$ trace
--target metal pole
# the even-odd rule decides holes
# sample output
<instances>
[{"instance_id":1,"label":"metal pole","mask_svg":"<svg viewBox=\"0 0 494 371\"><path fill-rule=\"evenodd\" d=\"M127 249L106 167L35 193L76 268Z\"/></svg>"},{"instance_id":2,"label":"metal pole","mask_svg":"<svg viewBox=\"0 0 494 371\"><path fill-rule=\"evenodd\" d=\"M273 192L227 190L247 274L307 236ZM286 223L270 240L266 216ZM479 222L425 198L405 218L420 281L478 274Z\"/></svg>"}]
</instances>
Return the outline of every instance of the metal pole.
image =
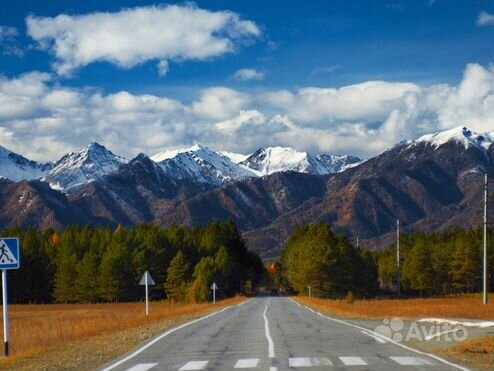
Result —
<instances>
[{"instance_id":1,"label":"metal pole","mask_svg":"<svg viewBox=\"0 0 494 371\"><path fill-rule=\"evenodd\" d=\"M488 303L488 296L487 265L487 210L488 188L488 176L486 172L485 177L485 185L484 194L485 198L484 203L484 236L483 242L484 240L483 261L483 303L484 305Z\"/></svg>"},{"instance_id":2,"label":"metal pole","mask_svg":"<svg viewBox=\"0 0 494 371\"><path fill-rule=\"evenodd\" d=\"M148 275L146 271L145 276L145 286L146 304L146 317L149 317L149 306L148 289Z\"/></svg>"},{"instance_id":3,"label":"metal pole","mask_svg":"<svg viewBox=\"0 0 494 371\"><path fill-rule=\"evenodd\" d=\"M7 270L3 269L2 272L2 283L3 293L2 297L3 309L3 313L4 335L4 351L5 357L9 357L9 334L8 311L8 303L7 280Z\"/></svg>"},{"instance_id":4,"label":"metal pole","mask_svg":"<svg viewBox=\"0 0 494 371\"><path fill-rule=\"evenodd\" d=\"M398 218L397 220L397 296L400 297L400 288L401 284L400 279L400 222Z\"/></svg>"},{"instance_id":5,"label":"metal pole","mask_svg":"<svg viewBox=\"0 0 494 371\"><path fill-rule=\"evenodd\" d=\"M213 286L213 304L215 304L216 300L215 294L216 290L215 286L214 288Z\"/></svg>"},{"instance_id":6,"label":"metal pole","mask_svg":"<svg viewBox=\"0 0 494 371\"><path fill-rule=\"evenodd\" d=\"M308 286L308 290L309 298L311 298L311 286Z\"/></svg>"}]
</instances>

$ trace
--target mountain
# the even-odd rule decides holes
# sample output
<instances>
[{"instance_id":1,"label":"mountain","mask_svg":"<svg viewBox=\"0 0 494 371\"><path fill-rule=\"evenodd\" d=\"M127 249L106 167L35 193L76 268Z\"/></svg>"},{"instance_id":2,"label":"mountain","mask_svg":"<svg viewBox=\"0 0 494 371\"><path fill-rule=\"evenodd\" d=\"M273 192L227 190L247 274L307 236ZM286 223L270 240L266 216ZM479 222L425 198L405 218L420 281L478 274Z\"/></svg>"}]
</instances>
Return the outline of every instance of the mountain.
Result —
<instances>
[{"instance_id":1,"label":"mountain","mask_svg":"<svg viewBox=\"0 0 494 371\"><path fill-rule=\"evenodd\" d=\"M53 166L51 163L41 164L34 161L31 161L1 146L0 147L0 176L8 179L12 181L30 180L39 178L45 175Z\"/></svg>"},{"instance_id":2,"label":"mountain","mask_svg":"<svg viewBox=\"0 0 494 371\"><path fill-rule=\"evenodd\" d=\"M120 166L129 161L114 154L103 146L97 143L92 143L79 151L70 153L64 156L54 164L52 169L46 174L42 180L50 184L53 189L62 190L65 192L70 192L83 185L116 171Z\"/></svg>"},{"instance_id":3,"label":"mountain","mask_svg":"<svg viewBox=\"0 0 494 371\"><path fill-rule=\"evenodd\" d=\"M266 257L279 255L281 247L296 226L307 223L328 222L335 231L345 233L353 240L359 237L362 245L369 248L382 248L393 242L395 237L396 220L400 219L405 232L442 230L455 227L466 228L481 226L483 207L483 177L486 171L492 178L494 161L494 133L481 135L473 133L466 128L457 128L448 131L425 136L415 141L403 142L358 166L326 178L326 189L323 197L311 199L279 217L267 226L246 232L245 236L250 245ZM490 202L494 201L492 192Z\"/></svg>"},{"instance_id":4,"label":"mountain","mask_svg":"<svg viewBox=\"0 0 494 371\"><path fill-rule=\"evenodd\" d=\"M156 222L157 218L167 214L170 207L176 204L181 200L211 189L211 186L182 180L178 181L170 178L161 167L144 154L140 154L128 163L124 164L116 171L84 185L69 195L70 201L88 215L92 215L98 223L130 225Z\"/></svg>"},{"instance_id":5,"label":"mountain","mask_svg":"<svg viewBox=\"0 0 494 371\"><path fill-rule=\"evenodd\" d=\"M0 229L4 229L8 227L17 227L25 229L30 228L36 228L43 230L49 228L60 229L71 224L86 224L94 222L93 218L86 215L74 205L68 201L65 195L50 188L49 185L38 180L31 181L23 181L15 183L6 181L0 182Z\"/></svg>"},{"instance_id":6,"label":"mountain","mask_svg":"<svg viewBox=\"0 0 494 371\"><path fill-rule=\"evenodd\" d=\"M288 237L297 226L309 223L327 222L334 231L343 233L352 239L359 238L362 246L369 248L381 248L392 243L395 237L396 219L400 219L404 234L418 230L426 232L459 227L466 228L481 225L483 208L483 173L494 176L494 133L476 134L464 127L428 135L413 141L404 141L373 158L359 164L342 162L335 168L343 171L322 175L321 164L314 165L312 156L281 150L263 149L237 164L225 155L203 147L197 147L157 158L158 163L142 154L107 174L102 174L64 194L51 189L46 183L35 181L14 183L6 180L0 181L0 225L4 227L16 225L46 227L51 225L58 228L74 222L111 225L124 224L154 223L166 226L174 223L196 226L204 225L213 220L226 220L231 218L237 223L250 247L266 258L278 257ZM182 159L184 167L198 172L171 173L172 163L179 164L178 159ZM237 177L234 165L254 172L255 176ZM325 163L335 167L338 159L333 157ZM294 171L268 172L292 167ZM229 175L230 181L218 186ZM202 173L203 169L210 169L211 173ZM212 174L218 178L206 180ZM489 195L494 202L494 191Z\"/></svg>"},{"instance_id":7,"label":"mountain","mask_svg":"<svg viewBox=\"0 0 494 371\"><path fill-rule=\"evenodd\" d=\"M347 168L358 165L362 160L353 156L320 155L312 156L305 152L298 152L292 148L284 147L269 147L267 148L261 148L244 160L240 164L254 171L259 176L269 175L278 172L291 171L310 174L322 175L335 173L343 171Z\"/></svg>"},{"instance_id":8,"label":"mountain","mask_svg":"<svg viewBox=\"0 0 494 371\"><path fill-rule=\"evenodd\" d=\"M256 175L249 169L237 164L228 157L221 153L199 145L187 149L161 152L153 156L151 159L159 164L164 171L172 178L178 180L186 180L218 186L225 184L233 180Z\"/></svg>"}]
</instances>

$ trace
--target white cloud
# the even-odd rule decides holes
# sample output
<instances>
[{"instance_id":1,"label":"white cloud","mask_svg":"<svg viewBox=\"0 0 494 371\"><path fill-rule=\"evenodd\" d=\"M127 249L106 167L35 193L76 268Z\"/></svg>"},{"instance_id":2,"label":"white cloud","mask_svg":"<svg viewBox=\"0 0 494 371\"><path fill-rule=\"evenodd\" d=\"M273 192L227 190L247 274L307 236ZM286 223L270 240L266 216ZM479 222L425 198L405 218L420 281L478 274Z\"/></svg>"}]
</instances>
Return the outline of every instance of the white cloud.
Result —
<instances>
[{"instance_id":1,"label":"white cloud","mask_svg":"<svg viewBox=\"0 0 494 371\"><path fill-rule=\"evenodd\" d=\"M160 60L159 72L163 72L167 60L203 60L234 52L238 42L260 36L261 31L254 22L241 19L238 14L228 11L213 12L190 5L180 6L174 5L131 8L114 13L105 13L99 12L74 16L63 14L53 17L27 16L26 21L28 35L38 42L41 47L52 52L57 60L54 64L55 71L61 75L69 75L77 69L92 63L102 61L112 63L122 68L131 68L150 60Z\"/></svg>"},{"instance_id":2,"label":"white cloud","mask_svg":"<svg viewBox=\"0 0 494 371\"><path fill-rule=\"evenodd\" d=\"M263 72L258 71L254 69L241 69L237 71L236 71L234 75L234 78L238 80L244 81L253 80L263 80L265 77L265 73Z\"/></svg>"},{"instance_id":3,"label":"white cloud","mask_svg":"<svg viewBox=\"0 0 494 371\"><path fill-rule=\"evenodd\" d=\"M200 99L192 104L192 108L193 112L202 117L213 120L225 120L235 115L249 103L250 97L246 94L224 87L216 87L203 90L200 94Z\"/></svg>"},{"instance_id":4,"label":"white cloud","mask_svg":"<svg viewBox=\"0 0 494 371\"><path fill-rule=\"evenodd\" d=\"M490 26L494 25L494 15L489 13L485 11L481 11L477 19L477 25L480 26Z\"/></svg>"},{"instance_id":5,"label":"white cloud","mask_svg":"<svg viewBox=\"0 0 494 371\"><path fill-rule=\"evenodd\" d=\"M146 94L139 95L124 91L108 94L92 89L76 89L62 86L49 74L37 72L28 73L11 79L0 76L0 144L35 160L54 160L66 152L83 146L91 141L99 141L116 153L130 157L140 152L155 153L167 149L199 143L221 150L248 153L262 146L281 145L312 152L344 153L370 157L407 138L416 138L424 134L464 125L479 133L494 130L494 67L487 68L477 64L469 64L465 69L461 83L456 86L444 84L421 86L409 83L369 82L338 88L319 88L309 87L291 91L242 92L224 87L214 87L200 91L195 101L186 103L168 97Z\"/></svg>"},{"instance_id":6,"label":"white cloud","mask_svg":"<svg viewBox=\"0 0 494 371\"><path fill-rule=\"evenodd\" d=\"M276 107L280 108L287 112L293 118L304 123L331 122L344 120L353 121L375 121L384 120L392 109L404 106L404 99L407 94L416 93L422 89L418 86L410 83L392 83L381 81L371 81L365 83L347 86L338 89L309 87L300 89L293 93L284 90L277 92L271 92L261 95L261 99Z\"/></svg>"}]
</instances>

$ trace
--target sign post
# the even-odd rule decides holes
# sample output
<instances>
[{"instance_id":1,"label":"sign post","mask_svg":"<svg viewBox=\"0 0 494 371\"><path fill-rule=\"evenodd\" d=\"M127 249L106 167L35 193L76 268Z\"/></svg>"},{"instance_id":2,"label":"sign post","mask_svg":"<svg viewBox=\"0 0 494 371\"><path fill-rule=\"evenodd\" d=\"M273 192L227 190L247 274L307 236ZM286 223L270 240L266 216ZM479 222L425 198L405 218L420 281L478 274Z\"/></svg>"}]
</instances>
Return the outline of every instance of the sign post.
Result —
<instances>
[{"instance_id":1,"label":"sign post","mask_svg":"<svg viewBox=\"0 0 494 371\"><path fill-rule=\"evenodd\" d=\"M5 357L9 357L9 332L8 309L8 299L7 276L7 269L18 269L20 266L20 255L19 238L4 238L0 240L0 268L2 271L2 295L3 313L4 335L4 351Z\"/></svg>"},{"instance_id":2,"label":"sign post","mask_svg":"<svg viewBox=\"0 0 494 371\"><path fill-rule=\"evenodd\" d=\"M144 285L145 287L145 293L146 305L145 309L146 317L150 318L149 317L149 291L148 286L151 285L155 285L155 283L148 271L145 271L140 281L140 285Z\"/></svg>"},{"instance_id":3,"label":"sign post","mask_svg":"<svg viewBox=\"0 0 494 371\"><path fill-rule=\"evenodd\" d=\"M213 304L215 304L216 300L216 291L218 288L218 287L214 281L213 284L211 286L211 290L213 290Z\"/></svg>"}]
</instances>

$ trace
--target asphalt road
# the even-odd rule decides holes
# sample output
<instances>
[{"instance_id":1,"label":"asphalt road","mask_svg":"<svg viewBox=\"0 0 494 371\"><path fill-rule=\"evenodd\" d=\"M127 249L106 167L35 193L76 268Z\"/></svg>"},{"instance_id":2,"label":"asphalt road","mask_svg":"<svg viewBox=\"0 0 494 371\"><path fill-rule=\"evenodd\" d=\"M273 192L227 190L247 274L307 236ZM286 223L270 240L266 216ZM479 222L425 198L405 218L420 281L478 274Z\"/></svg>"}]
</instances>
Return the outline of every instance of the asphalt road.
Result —
<instances>
[{"instance_id":1,"label":"asphalt road","mask_svg":"<svg viewBox=\"0 0 494 371\"><path fill-rule=\"evenodd\" d=\"M327 370L449 370L465 369L442 360L375 337L372 333L351 324L329 318L302 306L288 298L280 297L257 298L223 310L165 333L126 356L104 367L103 371L154 371L223 370L246 369L275 371L304 369Z\"/></svg>"}]
</instances>

